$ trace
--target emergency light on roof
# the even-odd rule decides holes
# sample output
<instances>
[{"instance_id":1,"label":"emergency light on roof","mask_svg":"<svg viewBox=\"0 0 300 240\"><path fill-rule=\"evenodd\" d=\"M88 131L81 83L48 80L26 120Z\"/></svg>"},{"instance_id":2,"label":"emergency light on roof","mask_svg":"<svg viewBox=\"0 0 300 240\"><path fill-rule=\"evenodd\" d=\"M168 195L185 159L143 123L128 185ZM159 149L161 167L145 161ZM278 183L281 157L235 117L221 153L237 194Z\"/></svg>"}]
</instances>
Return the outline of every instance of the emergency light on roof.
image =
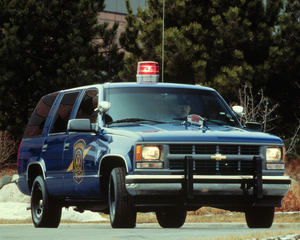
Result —
<instances>
[{"instance_id":1,"label":"emergency light on roof","mask_svg":"<svg viewBox=\"0 0 300 240\"><path fill-rule=\"evenodd\" d=\"M140 83L157 83L159 78L159 71L158 64L157 62L149 61L138 62L137 75L136 74L137 79L137 82Z\"/></svg>"}]
</instances>

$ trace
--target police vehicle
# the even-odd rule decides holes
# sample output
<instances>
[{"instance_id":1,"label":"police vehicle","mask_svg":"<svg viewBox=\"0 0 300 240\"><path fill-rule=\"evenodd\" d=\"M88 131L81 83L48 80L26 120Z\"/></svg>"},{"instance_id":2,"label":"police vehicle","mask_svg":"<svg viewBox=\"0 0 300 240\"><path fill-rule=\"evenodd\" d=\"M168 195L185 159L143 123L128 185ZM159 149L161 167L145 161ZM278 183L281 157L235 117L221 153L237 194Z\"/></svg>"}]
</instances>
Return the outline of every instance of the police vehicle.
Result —
<instances>
[{"instance_id":1,"label":"police vehicle","mask_svg":"<svg viewBox=\"0 0 300 240\"><path fill-rule=\"evenodd\" d=\"M87 210L98 212L109 212L112 228L135 228L137 212L155 212L160 226L166 228L180 228L184 223L188 211L193 211L205 206L209 206L234 211L245 212L246 222L250 228L270 228L273 222L275 207L280 207L282 199L289 190L290 178L284 175L285 148L281 139L273 135L257 131L261 127L254 124L247 124L248 128L242 126L237 117L241 112L241 107L236 107L236 114L215 90L207 87L181 84L158 83L159 72L157 62L139 62L136 83L106 83L70 89L48 94L41 99L33 113L24 134L18 153L18 186L21 192L31 196L31 207L32 219L35 227L59 227L62 207L71 207L80 212Z\"/></svg>"}]
</instances>

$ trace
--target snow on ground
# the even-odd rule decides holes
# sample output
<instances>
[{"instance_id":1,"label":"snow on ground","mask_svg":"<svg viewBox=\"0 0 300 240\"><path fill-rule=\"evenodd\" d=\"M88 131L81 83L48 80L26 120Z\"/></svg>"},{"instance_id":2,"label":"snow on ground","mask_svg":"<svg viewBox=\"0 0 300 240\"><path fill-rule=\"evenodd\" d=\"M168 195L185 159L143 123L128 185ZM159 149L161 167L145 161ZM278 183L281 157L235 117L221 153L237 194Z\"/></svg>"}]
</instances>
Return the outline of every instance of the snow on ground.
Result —
<instances>
[{"instance_id":1,"label":"snow on ground","mask_svg":"<svg viewBox=\"0 0 300 240\"><path fill-rule=\"evenodd\" d=\"M30 197L23 194L19 191L17 185L13 182L3 186L0 190L0 219L11 220L20 220L31 219L31 212L26 208L30 207ZM62 220L71 220L81 222L92 222L107 221L108 219L103 218L97 213L89 211L84 211L83 213L79 213L75 211L71 208L67 209L63 208L62 211Z\"/></svg>"}]
</instances>

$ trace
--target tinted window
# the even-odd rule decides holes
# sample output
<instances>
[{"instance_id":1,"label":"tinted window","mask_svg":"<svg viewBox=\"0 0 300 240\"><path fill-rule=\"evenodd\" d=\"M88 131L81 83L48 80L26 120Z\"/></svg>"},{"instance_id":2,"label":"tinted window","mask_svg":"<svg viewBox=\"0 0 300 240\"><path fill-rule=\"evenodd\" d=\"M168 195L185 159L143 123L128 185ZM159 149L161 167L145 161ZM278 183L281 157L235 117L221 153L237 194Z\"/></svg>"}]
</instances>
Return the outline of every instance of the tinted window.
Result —
<instances>
[{"instance_id":1,"label":"tinted window","mask_svg":"<svg viewBox=\"0 0 300 240\"><path fill-rule=\"evenodd\" d=\"M98 104L98 90L94 90L94 89L92 90L88 90L86 91L79 108L77 113L76 118L81 118L90 119L91 123L95 123L97 118L97 112L93 111L97 108Z\"/></svg>"},{"instance_id":2,"label":"tinted window","mask_svg":"<svg viewBox=\"0 0 300 240\"><path fill-rule=\"evenodd\" d=\"M230 110L224 101L219 96L216 92L207 90L192 89L186 88L166 88L142 87L140 88L112 88L106 90L106 100L111 103L111 107L107 113L111 116L112 120L116 121L127 118L138 118L168 122L182 121L188 114L196 114L208 119L216 123L233 125L237 124L232 115Z\"/></svg>"},{"instance_id":3,"label":"tinted window","mask_svg":"<svg viewBox=\"0 0 300 240\"><path fill-rule=\"evenodd\" d=\"M31 117L24 134L24 138L36 137L41 136L44 126L45 122L47 118L51 108L58 94L59 93L55 93L55 94L48 95L43 97L40 101Z\"/></svg>"},{"instance_id":4,"label":"tinted window","mask_svg":"<svg viewBox=\"0 0 300 240\"><path fill-rule=\"evenodd\" d=\"M54 133L65 132L67 128L68 121L79 92L75 92L71 93L66 93L63 97L61 101L57 111L55 117L50 133Z\"/></svg>"}]
</instances>

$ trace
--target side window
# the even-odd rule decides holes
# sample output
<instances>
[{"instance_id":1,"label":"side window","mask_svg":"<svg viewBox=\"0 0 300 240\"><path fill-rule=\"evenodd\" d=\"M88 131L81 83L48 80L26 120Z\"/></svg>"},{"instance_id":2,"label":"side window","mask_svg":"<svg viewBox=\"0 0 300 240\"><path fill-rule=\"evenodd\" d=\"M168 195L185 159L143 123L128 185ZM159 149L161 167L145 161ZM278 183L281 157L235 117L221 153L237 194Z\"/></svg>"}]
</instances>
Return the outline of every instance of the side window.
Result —
<instances>
[{"instance_id":1,"label":"side window","mask_svg":"<svg viewBox=\"0 0 300 240\"><path fill-rule=\"evenodd\" d=\"M94 111L95 109L98 105L98 90L92 89L94 90L88 90L86 91L79 108L77 113L76 118L83 118L90 119L91 123L95 123L97 119L97 112Z\"/></svg>"},{"instance_id":2,"label":"side window","mask_svg":"<svg viewBox=\"0 0 300 240\"><path fill-rule=\"evenodd\" d=\"M66 93L63 97L61 101L55 116L54 120L50 133L54 133L65 132L67 128L68 121L79 92L75 92L71 93Z\"/></svg>"},{"instance_id":3,"label":"side window","mask_svg":"<svg viewBox=\"0 0 300 240\"><path fill-rule=\"evenodd\" d=\"M59 93L55 93L43 97L38 104L36 108L31 117L24 134L23 138L25 138L36 137L41 136L44 126L45 123L51 108L58 94Z\"/></svg>"}]
</instances>

